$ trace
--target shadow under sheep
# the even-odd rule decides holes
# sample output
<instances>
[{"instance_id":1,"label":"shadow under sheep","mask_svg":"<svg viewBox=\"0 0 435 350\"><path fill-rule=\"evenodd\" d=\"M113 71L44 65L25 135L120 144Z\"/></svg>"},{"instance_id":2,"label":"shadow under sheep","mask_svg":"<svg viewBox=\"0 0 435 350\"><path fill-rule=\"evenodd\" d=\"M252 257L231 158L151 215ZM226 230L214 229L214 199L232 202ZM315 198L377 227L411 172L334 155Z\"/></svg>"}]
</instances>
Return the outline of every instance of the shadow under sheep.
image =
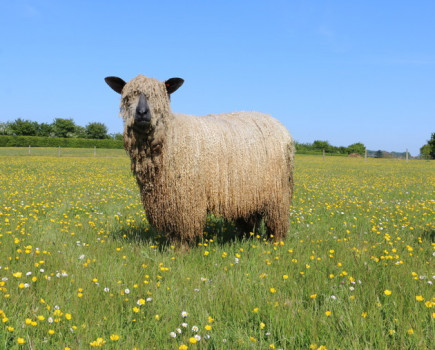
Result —
<instances>
[{"instance_id":1,"label":"shadow under sheep","mask_svg":"<svg viewBox=\"0 0 435 350\"><path fill-rule=\"evenodd\" d=\"M244 232L242 228L235 223L212 215L207 216L207 222L204 228L204 235L196 240L196 244L208 239L213 239L216 244L223 245L242 241L250 237L250 232ZM143 223L137 227L123 226L115 228L112 232L112 236L114 239L125 240L138 243L157 245L161 251L174 243L168 239L163 235L155 230L148 224ZM266 230L263 220L254 231L255 235L265 236Z\"/></svg>"}]
</instances>

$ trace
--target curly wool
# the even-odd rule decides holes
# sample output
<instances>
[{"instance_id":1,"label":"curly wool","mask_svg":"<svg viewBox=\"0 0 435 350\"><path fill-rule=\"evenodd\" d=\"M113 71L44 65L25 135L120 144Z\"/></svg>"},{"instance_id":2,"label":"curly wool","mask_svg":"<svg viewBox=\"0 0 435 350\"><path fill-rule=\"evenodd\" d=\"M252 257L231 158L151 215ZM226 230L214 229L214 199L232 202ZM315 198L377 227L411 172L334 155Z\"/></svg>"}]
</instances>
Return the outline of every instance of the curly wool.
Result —
<instances>
[{"instance_id":1,"label":"curly wool","mask_svg":"<svg viewBox=\"0 0 435 350\"><path fill-rule=\"evenodd\" d=\"M264 216L268 233L278 239L284 238L288 230L290 205L293 187L293 169L294 147L292 138L284 126L275 119L267 115L256 112L239 112L198 117L179 114L172 114L164 83L140 75L126 84L122 92L121 113L125 123L124 144L131 157L132 170L135 174L148 219L152 225L171 239L190 241L202 235L207 213L212 213L230 220L240 220L253 224L260 217ZM152 113L150 132L142 136L137 135L130 126L134 119L134 107L140 93L145 94Z\"/></svg>"}]
</instances>

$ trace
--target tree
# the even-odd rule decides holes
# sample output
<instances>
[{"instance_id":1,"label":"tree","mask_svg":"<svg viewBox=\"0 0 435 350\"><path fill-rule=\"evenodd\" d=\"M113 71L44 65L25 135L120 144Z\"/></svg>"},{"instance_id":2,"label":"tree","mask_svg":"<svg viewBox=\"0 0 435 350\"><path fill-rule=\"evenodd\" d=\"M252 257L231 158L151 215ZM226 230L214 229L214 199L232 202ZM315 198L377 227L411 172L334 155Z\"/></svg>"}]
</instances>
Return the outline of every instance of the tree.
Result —
<instances>
[{"instance_id":1,"label":"tree","mask_svg":"<svg viewBox=\"0 0 435 350\"><path fill-rule=\"evenodd\" d=\"M56 118L53 122L52 124L53 132L56 137L64 137L62 138L72 137L76 130L76 126L73 120L74 119L68 119Z\"/></svg>"},{"instance_id":2,"label":"tree","mask_svg":"<svg viewBox=\"0 0 435 350\"><path fill-rule=\"evenodd\" d=\"M430 155L431 159L435 159L435 133L433 133L431 134L431 138L428 142L428 144L430 148Z\"/></svg>"},{"instance_id":3,"label":"tree","mask_svg":"<svg viewBox=\"0 0 435 350\"><path fill-rule=\"evenodd\" d=\"M431 159L430 151L431 151L430 145L428 143L424 145L420 148L420 157L424 159Z\"/></svg>"},{"instance_id":4,"label":"tree","mask_svg":"<svg viewBox=\"0 0 435 350\"><path fill-rule=\"evenodd\" d=\"M321 151L325 150L325 152L330 152L331 148L331 146L328 141L323 141L317 140L313 142L313 149L317 151Z\"/></svg>"},{"instance_id":5,"label":"tree","mask_svg":"<svg viewBox=\"0 0 435 350\"><path fill-rule=\"evenodd\" d=\"M337 146L337 152L340 154L345 154L349 153L348 150L348 148L343 146L339 146L338 148Z\"/></svg>"},{"instance_id":6,"label":"tree","mask_svg":"<svg viewBox=\"0 0 435 350\"><path fill-rule=\"evenodd\" d=\"M93 139L104 139L108 138L108 133L107 135L108 130L107 128L103 123L93 122L94 123L89 123L85 128L86 138Z\"/></svg>"},{"instance_id":7,"label":"tree","mask_svg":"<svg viewBox=\"0 0 435 350\"><path fill-rule=\"evenodd\" d=\"M8 135L12 134L12 131L10 127L10 122L0 122L0 135Z\"/></svg>"},{"instance_id":8,"label":"tree","mask_svg":"<svg viewBox=\"0 0 435 350\"><path fill-rule=\"evenodd\" d=\"M375 153L375 156L373 157L378 158L383 158L383 151L379 150Z\"/></svg>"},{"instance_id":9,"label":"tree","mask_svg":"<svg viewBox=\"0 0 435 350\"><path fill-rule=\"evenodd\" d=\"M112 133L114 134L110 134L110 137L116 140L118 140L122 141L123 139L123 134L121 133Z\"/></svg>"},{"instance_id":10,"label":"tree","mask_svg":"<svg viewBox=\"0 0 435 350\"><path fill-rule=\"evenodd\" d=\"M87 138L86 128L81 126L77 125L74 134L73 133L72 137L77 138Z\"/></svg>"},{"instance_id":11,"label":"tree","mask_svg":"<svg viewBox=\"0 0 435 350\"><path fill-rule=\"evenodd\" d=\"M435 133L432 133L431 135L431 139L427 141L427 143L420 148L420 156L426 159L435 159Z\"/></svg>"},{"instance_id":12,"label":"tree","mask_svg":"<svg viewBox=\"0 0 435 350\"><path fill-rule=\"evenodd\" d=\"M37 132L38 127L38 123L37 122L33 122L29 120L24 120L20 118L9 124L9 126L11 130L14 135L25 136L35 136Z\"/></svg>"},{"instance_id":13,"label":"tree","mask_svg":"<svg viewBox=\"0 0 435 350\"><path fill-rule=\"evenodd\" d=\"M357 153L364 156L366 148L364 144L360 143L355 143L353 144L352 144L347 147L348 149L348 153Z\"/></svg>"},{"instance_id":14,"label":"tree","mask_svg":"<svg viewBox=\"0 0 435 350\"><path fill-rule=\"evenodd\" d=\"M36 136L40 136L47 137L51 136L53 129L51 125L46 123L43 123L39 124L37 129Z\"/></svg>"}]
</instances>

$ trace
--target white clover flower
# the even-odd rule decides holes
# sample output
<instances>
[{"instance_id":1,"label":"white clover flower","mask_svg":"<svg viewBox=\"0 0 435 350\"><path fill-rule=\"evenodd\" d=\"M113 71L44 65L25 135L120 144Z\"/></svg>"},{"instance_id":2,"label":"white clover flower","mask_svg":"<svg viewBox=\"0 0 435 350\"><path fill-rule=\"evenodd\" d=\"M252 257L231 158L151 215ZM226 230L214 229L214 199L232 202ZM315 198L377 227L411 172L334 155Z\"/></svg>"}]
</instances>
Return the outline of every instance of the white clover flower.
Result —
<instances>
[{"instance_id":1,"label":"white clover flower","mask_svg":"<svg viewBox=\"0 0 435 350\"><path fill-rule=\"evenodd\" d=\"M184 328L187 328L188 324L187 323L183 323L180 325Z\"/></svg>"},{"instance_id":2,"label":"white clover flower","mask_svg":"<svg viewBox=\"0 0 435 350\"><path fill-rule=\"evenodd\" d=\"M24 288L29 288L30 286L30 284L26 283L24 284Z\"/></svg>"},{"instance_id":3,"label":"white clover flower","mask_svg":"<svg viewBox=\"0 0 435 350\"><path fill-rule=\"evenodd\" d=\"M66 272L62 272L61 275L63 277L67 277L68 275L68 273Z\"/></svg>"},{"instance_id":4,"label":"white clover flower","mask_svg":"<svg viewBox=\"0 0 435 350\"><path fill-rule=\"evenodd\" d=\"M46 272L45 271L45 270L41 268L39 271L42 273Z\"/></svg>"},{"instance_id":5,"label":"white clover flower","mask_svg":"<svg viewBox=\"0 0 435 350\"><path fill-rule=\"evenodd\" d=\"M197 334L193 336L195 337L194 338L198 341L202 340L201 339L201 336Z\"/></svg>"},{"instance_id":6,"label":"white clover flower","mask_svg":"<svg viewBox=\"0 0 435 350\"><path fill-rule=\"evenodd\" d=\"M174 332L170 332L170 337L175 338L177 337L177 334Z\"/></svg>"},{"instance_id":7,"label":"white clover flower","mask_svg":"<svg viewBox=\"0 0 435 350\"><path fill-rule=\"evenodd\" d=\"M8 281L8 278L6 277L4 277L0 280L4 281Z\"/></svg>"},{"instance_id":8,"label":"white clover flower","mask_svg":"<svg viewBox=\"0 0 435 350\"><path fill-rule=\"evenodd\" d=\"M337 297L333 295L332 294L330 298L333 300L336 300L337 298Z\"/></svg>"},{"instance_id":9,"label":"white clover flower","mask_svg":"<svg viewBox=\"0 0 435 350\"><path fill-rule=\"evenodd\" d=\"M147 302L151 302L153 299L150 297L146 299Z\"/></svg>"},{"instance_id":10,"label":"white clover flower","mask_svg":"<svg viewBox=\"0 0 435 350\"><path fill-rule=\"evenodd\" d=\"M193 326L192 329L193 332L198 332L199 330L199 328L197 326Z\"/></svg>"},{"instance_id":11,"label":"white clover flower","mask_svg":"<svg viewBox=\"0 0 435 350\"><path fill-rule=\"evenodd\" d=\"M189 314L185 311L182 311L181 313L181 317L186 318L188 315Z\"/></svg>"},{"instance_id":12,"label":"white clover flower","mask_svg":"<svg viewBox=\"0 0 435 350\"><path fill-rule=\"evenodd\" d=\"M102 290L107 293L111 291L110 290L108 287L106 287Z\"/></svg>"},{"instance_id":13,"label":"white clover flower","mask_svg":"<svg viewBox=\"0 0 435 350\"><path fill-rule=\"evenodd\" d=\"M177 328L176 331L177 333L181 334L182 332L181 328Z\"/></svg>"},{"instance_id":14,"label":"white clover flower","mask_svg":"<svg viewBox=\"0 0 435 350\"><path fill-rule=\"evenodd\" d=\"M32 272L28 272L27 271L26 276L28 276L32 275Z\"/></svg>"},{"instance_id":15,"label":"white clover flower","mask_svg":"<svg viewBox=\"0 0 435 350\"><path fill-rule=\"evenodd\" d=\"M199 288L195 288L194 290L195 292L199 292L201 290Z\"/></svg>"},{"instance_id":16,"label":"white clover flower","mask_svg":"<svg viewBox=\"0 0 435 350\"><path fill-rule=\"evenodd\" d=\"M210 335L208 334L207 334L203 337L206 339L210 339Z\"/></svg>"},{"instance_id":17,"label":"white clover flower","mask_svg":"<svg viewBox=\"0 0 435 350\"><path fill-rule=\"evenodd\" d=\"M51 323L49 324L53 323L53 318L51 317L50 317L47 319L48 323Z\"/></svg>"},{"instance_id":18,"label":"white clover flower","mask_svg":"<svg viewBox=\"0 0 435 350\"><path fill-rule=\"evenodd\" d=\"M355 288L351 286L352 287L349 287L350 292L351 291L354 291Z\"/></svg>"},{"instance_id":19,"label":"white clover flower","mask_svg":"<svg viewBox=\"0 0 435 350\"><path fill-rule=\"evenodd\" d=\"M130 292L130 291L127 287L124 291L125 294L129 294Z\"/></svg>"},{"instance_id":20,"label":"white clover flower","mask_svg":"<svg viewBox=\"0 0 435 350\"><path fill-rule=\"evenodd\" d=\"M81 260L82 260L86 257L85 256L83 253L82 255L80 255L78 259Z\"/></svg>"}]
</instances>

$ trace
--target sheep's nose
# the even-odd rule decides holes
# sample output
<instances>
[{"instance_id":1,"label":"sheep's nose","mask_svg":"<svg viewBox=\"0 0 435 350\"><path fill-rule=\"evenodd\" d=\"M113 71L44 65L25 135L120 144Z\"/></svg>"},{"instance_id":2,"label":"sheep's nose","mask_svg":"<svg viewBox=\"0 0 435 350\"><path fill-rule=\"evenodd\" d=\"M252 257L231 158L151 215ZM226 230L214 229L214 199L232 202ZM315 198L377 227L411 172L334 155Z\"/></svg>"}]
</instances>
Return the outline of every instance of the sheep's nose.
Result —
<instances>
[{"instance_id":1,"label":"sheep's nose","mask_svg":"<svg viewBox=\"0 0 435 350\"><path fill-rule=\"evenodd\" d=\"M144 94L140 94L139 101L136 110L135 119L140 122L144 122L142 121L149 122L151 118L151 117L148 104L146 98Z\"/></svg>"}]
</instances>

